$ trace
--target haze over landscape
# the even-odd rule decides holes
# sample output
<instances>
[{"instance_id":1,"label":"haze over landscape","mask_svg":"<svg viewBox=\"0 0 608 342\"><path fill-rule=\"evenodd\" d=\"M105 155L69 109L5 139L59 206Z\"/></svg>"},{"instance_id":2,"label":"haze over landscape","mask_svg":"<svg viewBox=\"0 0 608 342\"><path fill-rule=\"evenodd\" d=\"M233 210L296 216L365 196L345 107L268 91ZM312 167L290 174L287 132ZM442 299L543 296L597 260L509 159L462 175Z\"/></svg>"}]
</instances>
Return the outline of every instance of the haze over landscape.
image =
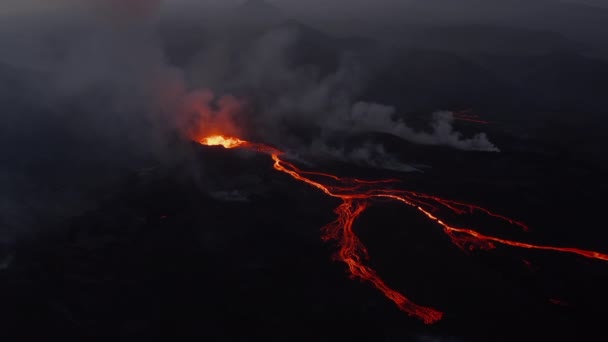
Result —
<instances>
[{"instance_id":1,"label":"haze over landscape","mask_svg":"<svg viewBox=\"0 0 608 342\"><path fill-rule=\"evenodd\" d=\"M0 287L4 302L2 335L105 336L195 336L220 340L247 338L292 338L302 331L319 340L358 336L371 340L458 341L525 338L524 328L547 337L602 331L601 309L607 304L608 263L552 252L522 250L503 246L489 253L487 244L467 240L463 247L433 217L506 239L608 253L601 223L607 166L605 135L608 124L608 7L600 1L517 0L239 1L150 0L25 1L7 0L0 4L0 269ZM330 260L345 243L338 238L337 246L319 240L319 229L339 217L343 190L385 194L398 189L417 193L412 209L381 198L367 201L353 231L371 255L367 263L395 290L446 313L437 325L427 326L403 313L367 283L348 280L344 265ZM204 137L217 135L244 138L246 148L233 150L202 143ZM356 178L329 186L330 197L313 184L319 175ZM488 217L477 209L453 210L449 200L472 203L492 211ZM531 232L522 234L494 214L524 222ZM359 180L399 180L399 186L381 181L376 190Z\"/></svg>"}]
</instances>

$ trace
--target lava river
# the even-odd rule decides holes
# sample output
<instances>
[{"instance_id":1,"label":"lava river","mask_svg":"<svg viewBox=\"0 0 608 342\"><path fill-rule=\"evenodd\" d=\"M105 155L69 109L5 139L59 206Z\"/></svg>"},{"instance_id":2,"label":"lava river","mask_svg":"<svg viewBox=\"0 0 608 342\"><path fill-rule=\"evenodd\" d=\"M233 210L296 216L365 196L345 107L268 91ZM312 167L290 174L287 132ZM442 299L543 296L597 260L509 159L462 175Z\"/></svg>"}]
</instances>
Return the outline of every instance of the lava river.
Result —
<instances>
[{"instance_id":1,"label":"lava river","mask_svg":"<svg viewBox=\"0 0 608 342\"><path fill-rule=\"evenodd\" d=\"M471 250L477 248L488 250L499 244L515 247L569 253L588 258L608 261L608 254L574 248L547 246L520 242L483 234L471 228L453 226L438 216L439 208L446 209L456 214L464 214L477 212L506 222L525 231L529 228L523 223L495 213L481 207L417 192L393 189L394 180L365 181L353 178L343 178L327 173L304 171L282 158L283 152L271 146L250 142L232 137L214 135L199 140L200 145L221 146L225 148L241 148L268 154L274 162L274 169L289 175L294 179L316 188L331 197L338 198L343 201L335 210L338 219L322 228L322 240L327 241L334 240L339 245L338 258L347 265L352 276L369 282L397 305L399 309L429 324L442 319L443 313L433 308L418 305L399 292L389 287L372 268L363 263L368 257L367 250L353 230L354 222L365 210L372 199L385 199L397 201L414 208L421 214L437 224L459 248Z\"/></svg>"}]
</instances>

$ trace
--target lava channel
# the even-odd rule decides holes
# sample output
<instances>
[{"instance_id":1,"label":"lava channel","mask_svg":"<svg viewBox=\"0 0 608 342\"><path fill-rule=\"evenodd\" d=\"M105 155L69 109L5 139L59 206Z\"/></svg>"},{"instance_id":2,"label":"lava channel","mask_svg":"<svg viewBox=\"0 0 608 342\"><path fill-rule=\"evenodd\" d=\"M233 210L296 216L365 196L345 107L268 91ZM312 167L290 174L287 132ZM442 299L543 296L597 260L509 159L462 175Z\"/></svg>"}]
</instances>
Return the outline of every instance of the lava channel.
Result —
<instances>
[{"instance_id":1,"label":"lava channel","mask_svg":"<svg viewBox=\"0 0 608 342\"><path fill-rule=\"evenodd\" d=\"M273 166L275 170L286 174L323 192L328 196L341 199L342 203L334 210L338 218L322 228L322 241L335 241L339 247L337 258L346 264L352 277L367 281L397 305L398 308L409 315L420 319L427 324L435 323L442 318L443 313L433 308L416 304L397 291L389 287L372 268L363 263L368 257L367 250L353 230L353 225L356 220L365 210L372 199L387 199L397 201L414 208L430 220L438 224L449 237L454 244L464 250L482 249L487 250L493 249L498 244L521 248L552 251L575 254L587 258L608 261L608 254L574 248L539 245L510 240L483 234L471 228L452 226L436 214L440 208L448 209L456 214L463 214L477 212L499 219L525 231L529 228L523 223L495 213L487 209L466 203L445 199L427 194L404 190L396 190L386 186L397 181L395 180L366 181L354 178L345 178L327 173L304 171L282 158L283 152L271 146L246 141L238 138L219 135L213 135L199 140L200 145L221 146L225 148L241 148L268 154L274 162Z\"/></svg>"}]
</instances>

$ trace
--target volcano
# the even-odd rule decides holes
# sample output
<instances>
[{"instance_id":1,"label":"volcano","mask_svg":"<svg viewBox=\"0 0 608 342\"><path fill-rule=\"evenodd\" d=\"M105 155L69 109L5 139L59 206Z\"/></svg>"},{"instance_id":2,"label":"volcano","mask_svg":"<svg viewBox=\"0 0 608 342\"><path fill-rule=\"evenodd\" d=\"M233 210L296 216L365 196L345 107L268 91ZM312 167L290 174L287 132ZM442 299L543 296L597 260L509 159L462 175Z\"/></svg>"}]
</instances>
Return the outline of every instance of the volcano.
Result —
<instances>
[{"instance_id":1,"label":"volcano","mask_svg":"<svg viewBox=\"0 0 608 342\"><path fill-rule=\"evenodd\" d=\"M157 6L125 11L118 22L84 14L68 26L71 10L41 26L50 30L0 30L0 42L11 47L0 65L0 107L3 111L0 139L0 334L6 341L50 339L195 338L207 341L273 340L458 341L580 340L587 334L604 334L604 309L608 304L608 249L605 243L603 194L607 192L603 106L607 62L571 35L546 28L502 27L499 22L439 23L419 28L421 43L400 35L413 25L404 14L379 8L375 2L365 6L398 21L389 23L365 11L368 27L341 14L356 15L358 4L323 18L353 26L342 37L304 14L289 20L279 8L289 1L252 1L225 9L184 5L156 23ZM374 26L395 28L388 40L366 29ZM443 8L433 17L420 16L419 26L452 12ZM496 35L512 42L496 44Z\"/></svg>"}]
</instances>

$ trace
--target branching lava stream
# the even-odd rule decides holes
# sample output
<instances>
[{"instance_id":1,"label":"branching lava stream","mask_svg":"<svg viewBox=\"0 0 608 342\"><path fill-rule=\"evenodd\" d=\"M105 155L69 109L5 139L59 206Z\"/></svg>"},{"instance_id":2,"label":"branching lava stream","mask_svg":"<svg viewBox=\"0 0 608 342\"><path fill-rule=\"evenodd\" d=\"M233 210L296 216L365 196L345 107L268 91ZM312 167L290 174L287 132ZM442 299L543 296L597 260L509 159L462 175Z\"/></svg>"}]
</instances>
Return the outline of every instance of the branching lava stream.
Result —
<instances>
[{"instance_id":1,"label":"branching lava stream","mask_svg":"<svg viewBox=\"0 0 608 342\"><path fill-rule=\"evenodd\" d=\"M326 173L303 171L293 164L282 159L283 152L270 146L250 142L236 138L219 135L213 135L199 140L199 144L229 148L241 148L256 151L270 155L274 162L273 166L275 170L282 172L301 182L308 184L322 191L329 196L341 199L342 203L334 210L338 216L336 220L322 228L322 240L327 241L334 240L339 245L338 258L347 265L352 277L361 279L369 282L397 305L399 309L429 324L436 322L442 318L443 312L416 304L397 291L392 289L369 266L363 265L368 256L367 250L353 231L353 223L365 210L370 200L377 199L386 199L400 202L414 208L429 219L437 223L459 248L472 250L476 248L487 250L492 249L498 244L530 249L545 250L576 254L583 257L605 261L608 261L608 254L574 248L546 246L520 242L482 234L470 228L456 227L447 223L436 214L440 208L449 210L456 214L461 214L478 212L506 222L525 231L529 228L523 223L492 212L484 208L469 204L445 199L427 194L403 190L396 190L387 185L398 181L395 180L366 181L353 178L344 178Z\"/></svg>"}]
</instances>

